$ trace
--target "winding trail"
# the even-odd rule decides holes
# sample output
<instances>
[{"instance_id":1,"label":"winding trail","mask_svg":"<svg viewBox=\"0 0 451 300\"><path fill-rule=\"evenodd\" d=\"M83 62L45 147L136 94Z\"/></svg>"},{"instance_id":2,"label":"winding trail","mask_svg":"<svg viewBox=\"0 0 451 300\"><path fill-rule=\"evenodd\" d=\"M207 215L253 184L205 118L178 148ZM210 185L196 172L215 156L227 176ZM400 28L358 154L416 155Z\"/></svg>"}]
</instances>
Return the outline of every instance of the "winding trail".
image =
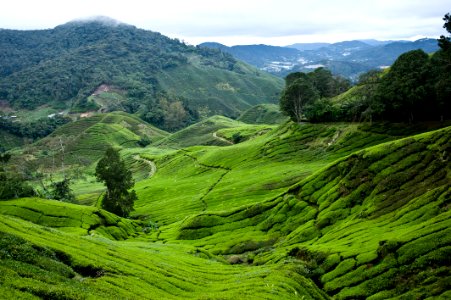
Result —
<instances>
[{"instance_id":1,"label":"winding trail","mask_svg":"<svg viewBox=\"0 0 451 300\"><path fill-rule=\"evenodd\" d=\"M138 155L133 156L134 159L140 161L142 161L148 165L149 165L150 169L150 171L147 177L148 178L150 178L156 173L157 169L156 165L153 161L143 158L137 154Z\"/></svg>"},{"instance_id":2,"label":"winding trail","mask_svg":"<svg viewBox=\"0 0 451 300\"><path fill-rule=\"evenodd\" d=\"M208 204L205 200L205 199L209 194L222 180L232 169L230 168L218 166L207 165L202 163L195 157L190 155L186 150L183 149L181 150L184 156L187 157L191 159L199 166L210 169L222 170L223 172L215 183L213 183L205 193L199 199L201 202L203 206L203 211L209 210L208 209Z\"/></svg>"},{"instance_id":3,"label":"winding trail","mask_svg":"<svg viewBox=\"0 0 451 300\"><path fill-rule=\"evenodd\" d=\"M226 139L219 136L217 136L217 132L215 132L211 135L213 135L213 137L219 140L228 144L233 145L234 143Z\"/></svg>"}]
</instances>

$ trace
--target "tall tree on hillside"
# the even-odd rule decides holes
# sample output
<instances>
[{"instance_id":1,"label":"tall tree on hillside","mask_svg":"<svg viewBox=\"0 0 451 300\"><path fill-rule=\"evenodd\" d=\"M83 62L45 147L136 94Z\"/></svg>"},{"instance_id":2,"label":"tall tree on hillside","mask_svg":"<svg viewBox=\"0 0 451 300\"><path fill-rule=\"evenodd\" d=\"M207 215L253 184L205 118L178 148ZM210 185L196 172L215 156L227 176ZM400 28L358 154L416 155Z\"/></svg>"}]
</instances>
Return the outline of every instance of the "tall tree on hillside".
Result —
<instances>
[{"instance_id":1,"label":"tall tree on hillside","mask_svg":"<svg viewBox=\"0 0 451 300\"><path fill-rule=\"evenodd\" d=\"M320 97L322 98L326 98L334 96L334 78L331 72L328 70L322 67L318 68L317 68L312 72L311 72L306 75L310 78L313 85L316 89L318 92Z\"/></svg>"},{"instance_id":2,"label":"tall tree on hillside","mask_svg":"<svg viewBox=\"0 0 451 300\"><path fill-rule=\"evenodd\" d=\"M360 94L359 92L360 99L360 103L363 108L361 114L362 119L369 121L372 125L373 118L382 112L383 110L382 104L378 101L375 96L382 76L382 70L371 70L367 72L360 75L358 85L360 88Z\"/></svg>"},{"instance_id":3,"label":"tall tree on hillside","mask_svg":"<svg viewBox=\"0 0 451 300\"><path fill-rule=\"evenodd\" d=\"M438 41L439 45L441 49L434 54L431 59L431 63L433 72L433 78L434 86L436 91L437 109L442 120L451 117L451 36L446 37L442 35ZM446 22L443 26L450 35L451 33L451 16L448 12L443 19Z\"/></svg>"},{"instance_id":4,"label":"tall tree on hillside","mask_svg":"<svg viewBox=\"0 0 451 300\"><path fill-rule=\"evenodd\" d=\"M439 41L438 39L440 48L444 50L445 51L450 49L451 47L451 37L446 37L443 35L441 35ZM444 16L443 20L445 23L443 26L443 28L445 28L447 32L451 34L451 17L450 13L448 13Z\"/></svg>"},{"instance_id":5,"label":"tall tree on hillside","mask_svg":"<svg viewBox=\"0 0 451 300\"><path fill-rule=\"evenodd\" d=\"M126 166L124 161L120 158L118 150L113 148L109 148L102 159L97 164L95 173L98 180L104 182L107 188L106 194L103 196L102 208L119 216L128 217L131 211L133 211L134 201L138 199L134 190L130 192L128 190L133 187L134 183L131 171Z\"/></svg>"},{"instance_id":6,"label":"tall tree on hillside","mask_svg":"<svg viewBox=\"0 0 451 300\"><path fill-rule=\"evenodd\" d=\"M303 116L305 106L311 103L319 98L319 94L307 76L301 76L297 79L296 79L286 86L282 93L280 100L280 108L282 112L289 116L292 120L296 122L300 122Z\"/></svg>"},{"instance_id":7,"label":"tall tree on hillside","mask_svg":"<svg viewBox=\"0 0 451 300\"><path fill-rule=\"evenodd\" d=\"M403 54L395 61L387 75L382 78L378 87L377 96L379 100L384 106L386 117L392 120L402 121L407 120L412 123L418 115L428 107L426 103L431 96L431 88L428 83L429 74L429 68L428 55L422 50L413 50Z\"/></svg>"}]
</instances>

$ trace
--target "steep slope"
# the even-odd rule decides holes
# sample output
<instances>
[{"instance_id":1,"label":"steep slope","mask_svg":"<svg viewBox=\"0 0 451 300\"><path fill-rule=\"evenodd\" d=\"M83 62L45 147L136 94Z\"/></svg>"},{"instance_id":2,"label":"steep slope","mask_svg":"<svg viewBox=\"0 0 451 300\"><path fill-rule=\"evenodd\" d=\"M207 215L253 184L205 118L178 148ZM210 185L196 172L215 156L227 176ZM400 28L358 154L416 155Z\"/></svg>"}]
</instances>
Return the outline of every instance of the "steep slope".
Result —
<instances>
[{"instance_id":1,"label":"steep slope","mask_svg":"<svg viewBox=\"0 0 451 300\"><path fill-rule=\"evenodd\" d=\"M242 262L251 259L254 264L265 264L269 262L291 261L300 274L310 277L330 295L338 299L354 299L358 298L385 299L394 297L421 298L449 296L451 272L449 257L451 244L450 235L451 216L449 210L451 195L451 171L450 154L451 127L383 144L362 150L340 159L307 177L288 190L266 201L232 210L203 213L182 221L178 238L221 254L241 254Z\"/></svg>"},{"instance_id":2,"label":"steep slope","mask_svg":"<svg viewBox=\"0 0 451 300\"><path fill-rule=\"evenodd\" d=\"M4 201L0 201L0 214L12 216L44 226L51 228L56 228L59 230L80 235L92 235L99 234L113 240L124 240L139 234L142 229L137 223L129 220L120 218L113 214L103 210L92 207L78 205L51 200L44 200L36 198L27 198L18 200Z\"/></svg>"},{"instance_id":3,"label":"steep slope","mask_svg":"<svg viewBox=\"0 0 451 300\"><path fill-rule=\"evenodd\" d=\"M212 117L192 125L168 136L153 144L155 146L168 148L181 148L199 145L209 145L226 146L232 143L225 141L216 134L219 129L230 128L242 126L245 124L222 116L212 116Z\"/></svg>"},{"instance_id":4,"label":"steep slope","mask_svg":"<svg viewBox=\"0 0 451 300\"><path fill-rule=\"evenodd\" d=\"M26 155L27 167L32 169L39 168L54 168L64 167L64 165L74 165L85 166L90 164L100 158L107 148L111 146L125 148L138 147L138 143L143 137L155 142L169 134L148 124L135 116L126 113L118 112L101 114L85 118L82 118L77 121L66 124L58 129L48 136L27 147L22 151L22 155L13 156L21 160Z\"/></svg>"},{"instance_id":5,"label":"steep slope","mask_svg":"<svg viewBox=\"0 0 451 300\"><path fill-rule=\"evenodd\" d=\"M189 246L154 243L139 240L123 242L113 241L97 235L81 236L38 225L3 214L0 223L0 293L4 298L25 299L84 299L88 298L105 299L117 298L130 299L205 299L234 299L244 297L248 299L295 299L299 297L306 299L327 299L326 295L317 288L312 282L281 264L249 268L245 266L231 266L215 259L207 252Z\"/></svg>"},{"instance_id":6,"label":"steep slope","mask_svg":"<svg viewBox=\"0 0 451 300\"><path fill-rule=\"evenodd\" d=\"M143 220L138 222L117 218L110 221L110 216L97 209L35 199L20 199L0 203L0 293L13 298L85 298L183 298L328 299L449 298L451 272L450 257L451 216L449 210L451 195L451 143L451 127L409 136L426 128L399 126L391 124L295 124L288 122L246 142L226 147L200 146L171 150L158 148L128 149L125 157L136 155L154 163L157 168L149 179L140 180L135 187L139 197L133 217ZM126 232L116 236L112 235L121 229ZM128 241L115 241L126 237Z\"/></svg>"},{"instance_id":7,"label":"steep slope","mask_svg":"<svg viewBox=\"0 0 451 300\"><path fill-rule=\"evenodd\" d=\"M299 125L288 122L286 124L248 141L225 147L197 146L170 152L151 153L141 152L141 156L153 161L159 169L152 178L140 182L135 186L140 200L136 204L136 214L148 216L163 226L182 220L188 215L201 212L220 211L269 200L286 191L290 186L337 159L369 146L400 138L400 136L383 133L375 133L368 129L355 124L303 124Z\"/></svg>"},{"instance_id":8,"label":"steep slope","mask_svg":"<svg viewBox=\"0 0 451 300\"><path fill-rule=\"evenodd\" d=\"M127 101L124 106L128 112L139 112L144 115L157 105L160 98L164 97L171 101L182 100L186 110L193 116L202 108L198 101L215 113L233 115L257 103L275 101L283 83L280 79L260 72L252 67L240 63L232 57L219 51L192 47L154 32L138 29L133 26L105 20L95 20L82 22L71 22L49 30L28 31L0 30L0 46L2 50L0 57L0 99L7 101L16 108L27 108L34 109L46 103L60 108L66 107L75 110L87 110L96 108L95 104L88 102L87 98L100 86L105 84L121 91ZM169 82L167 77L178 74L198 80L189 93L182 94L187 86L182 80ZM223 86L239 89L241 93L230 94L230 89ZM211 97L204 89L215 92Z\"/></svg>"},{"instance_id":9,"label":"steep slope","mask_svg":"<svg viewBox=\"0 0 451 300\"><path fill-rule=\"evenodd\" d=\"M240 121L251 124L280 124L287 121L288 117L283 115L280 110L278 105L272 104L261 104L252 107L242 113L238 119Z\"/></svg>"}]
</instances>

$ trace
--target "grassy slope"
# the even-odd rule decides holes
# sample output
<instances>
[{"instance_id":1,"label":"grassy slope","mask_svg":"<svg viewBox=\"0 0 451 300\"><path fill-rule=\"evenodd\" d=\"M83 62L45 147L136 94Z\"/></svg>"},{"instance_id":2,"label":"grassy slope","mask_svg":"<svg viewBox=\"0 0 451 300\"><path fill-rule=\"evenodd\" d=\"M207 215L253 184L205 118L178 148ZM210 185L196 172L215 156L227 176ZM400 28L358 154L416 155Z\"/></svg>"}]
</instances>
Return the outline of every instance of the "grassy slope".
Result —
<instances>
[{"instance_id":1,"label":"grassy slope","mask_svg":"<svg viewBox=\"0 0 451 300\"><path fill-rule=\"evenodd\" d=\"M124 148L137 147L137 143L142 137L146 136L153 140L157 140L162 138L168 134L148 124L136 117L125 113L116 112L114 113L102 114L78 120L78 121L64 125L45 138L40 140L24 151L33 157L29 164L35 167L42 166L51 167L55 160L58 165L62 163L67 164L88 165L100 158L103 154L107 147L111 146ZM65 150L64 156L61 149L61 142Z\"/></svg>"},{"instance_id":2,"label":"grassy slope","mask_svg":"<svg viewBox=\"0 0 451 300\"><path fill-rule=\"evenodd\" d=\"M288 118L281 113L278 105L274 104L260 104L250 108L241 114L238 120L246 123L253 124L280 124L286 121Z\"/></svg>"},{"instance_id":3,"label":"grassy slope","mask_svg":"<svg viewBox=\"0 0 451 300\"><path fill-rule=\"evenodd\" d=\"M43 200L36 198L26 198L17 200L5 201L0 202L0 213L4 215L16 216L20 218L43 226L55 228L72 233L83 235L89 234L91 235L100 234L111 239L122 240L135 236L140 227L133 222L127 219L122 219L106 211L92 207L77 205L50 200Z\"/></svg>"},{"instance_id":4,"label":"grassy slope","mask_svg":"<svg viewBox=\"0 0 451 300\"><path fill-rule=\"evenodd\" d=\"M283 87L283 80L274 76L258 71L242 63L239 63L241 69L246 70L242 75L238 73L206 66L201 64L201 62L192 61L193 64L181 66L161 72L158 76L158 81L164 90L170 94L178 95L189 100L190 105L201 108L208 107L210 111L209 115L216 114L221 114L229 116L238 116L242 111L260 103L265 103L276 102L278 99L278 93ZM251 74L255 71L255 75Z\"/></svg>"},{"instance_id":5,"label":"grassy slope","mask_svg":"<svg viewBox=\"0 0 451 300\"><path fill-rule=\"evenodd\" d=\"M243 260L251 258L256 265L270 262L293 261L303 275L313 278L320 287L338 299L353 299L358 298L385 299L399 295L409 298L423 298L449 295L451 274L449 257L451 242L451 222L449 208L451 196L451 174L450 153L451 127L369 148L345 157L306 178L286 192L265 202L226 211L204 213L184 220L178 238L191 240L192 244L208 249L214 253L231 254L241 254Z\"/></svg>"},{"instance_id":6,"label":"grassy slope","mask_svg":"<svg viewBox=\"0 0 451 300\"><path fill-rule=\"evenodd\" d=\"M281 264L251 268L244 266L231 266L212 259L208 254L188 246L133 241L125 242L116 242L97 236L82 237L41 226L7 216L2 216L0 223L0 243L2 247L0 253L0 290L3 297L18 299L36 299L40 298L79 299L93 298L100 299L177 299L181 298L202 299L220 298L225 299L241 298L254 299L287 299L302 296L306 299L325 299L324 295L310 281L290 270Z\"/></svg>"},{"instance_id":7,"label":"grassy slope","mask_svg":"<svg viewBox=\"0 0 451 300\"><path fill-rule=\"evenodd\" d=\"M232 128L245 125L243 123L221 116L212 116L212 117L192 125L160 140L152 145L165 148L179 148L188 147L196 145L213 145L224 146L230 144L215 137L213 134L219 130L225 128Z\"/></svg>"},{"instance_id":8,"label":"grassy slope","mask_svg":"<svg viewBox=\"0 0 451 300\"><path fill-rule=\"evenodd\" d=\"M150 216L160 227L149 235L141 235L134 241L118 242L96 237L82 237L44 228L4 216L0 222L0 231L14 234L5 239L24 238L38 250L37 257L45 261L50 257L60 268L48 270L37 262L30 263L37 267L28 272L30 262L18 257L2 256L2 288L4 293L45 295L85 293L107 298L112 295L131 298L146 295L150 298L184 297L189 298L291 298L306 294L319 298L324 296L305 278L309 277L330 295L340 299L372 298L384 299L400 295L409 298L448 297L450 288L450 225L449 202L451 198L450 183L450 127L400 140L402 136L412 132L402 128L379 126L368 127L351 124L286 124L252 140L227 147L198 146L179 150L143 149L136 152L140 157L156 162L158 170L151 178L140 181L136 187L140 199L136 204L135 216ZM223 255L230 261L246 262L253 265L232 266L213 260L210 253ZM59 289L49 288L50 282L58 282ZM136 154L131 148L123 155L130 157ZM61 251L72 259L59 259ZM88 275L86 269L102 276ZM149 243L149 239L163 243ZM32 278L23 283L23 277Z\"/></svg>"},{"instance_id":9,"label":"grassy slope","mask_svg":"<svg viewBox=\"0 0 451 300\"><path fill-rule=\"evenodd\" d=\"M141 200L136 203L136 214L149 215L162 224L167 224L184 219L188 215L205 211L225 210L271 199L284 191L293 184L336 159L361 148L398 138L387 134L376 134L360 130L357 125L342 124L328 125L312 125L308 124L298 125L289 123L264 135L256 137L250 141L226 147L193 147L165 154L157 155L143 153L142 155L156 163L158 171L152 178L138 183L136 189Z\"/></svg>"},{"instance_id":10,"label":"grassy slope","mask_svg":"<svg viewBox=\"0 0 451 300\"><path fill-rule=\"evenodd\" d=\"M1 129L0 130L0 144L4 151L5 150L9 150L14 148L17 147L23 146L25 142L24 138L17 137L16 135L11 134L8 132Z\"/></svg>"}]
</instances>

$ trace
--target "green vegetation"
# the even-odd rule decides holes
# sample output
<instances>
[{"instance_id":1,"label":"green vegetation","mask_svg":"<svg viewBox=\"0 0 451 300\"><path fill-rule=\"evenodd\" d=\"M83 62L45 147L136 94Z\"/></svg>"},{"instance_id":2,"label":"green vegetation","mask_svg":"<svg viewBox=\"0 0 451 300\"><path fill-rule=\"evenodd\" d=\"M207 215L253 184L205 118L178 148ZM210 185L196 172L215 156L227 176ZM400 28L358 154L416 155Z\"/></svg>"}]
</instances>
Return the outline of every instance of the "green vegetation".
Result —
<instances>
[{"instance_id":1,"label":"green vegetation","mask_svg":"<svg viewBox=\"0 0 451 300\"><path fill-rule=\"evenodd\" d=\"M136 116L121 112L72 115L79 120L61 126L47 136L27 146L0 153L0 296L15 299L133 299L137 298L172 299L446 299L451 296L451 212L451 128L449 121L431 122L391 123L377 121L382 117L390 119L389 113L402 109L402 119L413 114L417 120L420 98L434 92L434 104L447 106L438 100L447 90L438 91L440 84L429 86L429 92L421 86L428 71L423 65L448 54L445 46L438 56L426 57L419 51L406 53L389 71L366 73L360 84L342 93L347 84L323 69L316 70L309 75L298 73L288 76L284 96L306 94L299 87L307 87L319 97L300 103L301 113L290 116L298 121L303 115L332 120L338 116L355 120L368 119L369 123L315 123L284 121L279 124L254 124L278 115L273 106L257 106L245 113L248 124L221 116L206 117L211 113L207 109L190 113L185 99L200 93L215 96L209 87L198 91L186 78L186 95L178 96L169 91L158 93L158 114L142 109L145 116L174 130L197 114L204 120L171 134L153 127ZM200 73L217 68L231 73L244 71L245 65L220 62L214 57L224 54L196 47L198 52L185 53L188 61L174 61L174 65L162 66L167 89L193 70ZM90 95L84 107L95 106L102 110L129 107L128 99L140 93L105 84ZM231 115L247 105L232 94L241 94L248 82L241 77L240 88L224 77L214 87L228 94L235 107L219 101ZM389 90L402 83L402 77L411 79L397 95L386 93L394 102L382 102L379 88ZM444 68L430 70L442 79ZM177 67L186 69L182 75L170 73ZM106 183L107 192L95 178ZM210 59L207 64L198 54ZM425 110L425 117L434 110ZM448 45L446 38L440 44Z\"/></svg>"},{"instance_id":2,"label":"green vegetation","mask_svg":"<svg viewBox=\"0 0 451 300\"><path fill-rule=\"evenodd\" d=\"M306 299L327 299L326 295L313 285L311 281L302 277L282 264L273 266L250 268L243 266L230 266L207 256L206 254L188 246L141 242L112 242L96 235L88 237L80 237L54 230L49 231L42 227L4 215L0 222L2 248L0 264L2 271L0 276L2 295L12 295L16 298L63 298L70 299L97 298L101 299L122 298L149 298L168 299L191 298L195 299L210 298L232 299L245 297L251 299L272 299L302 297Z\"/></svg>"},{"instance_id":3,"label":"green vegetation","mask_svg":"<svg viewBox=\"0 0 451 300\"><path fill-rule=\"evenodd\" d=\"M422 50L413 50L402 54L386 72L371 71L361 75L359 84L347 92L334 98L326 97L318 97L309 103L302 103L301 107L306 107L301 113L311 121L362 121L384 120L400 122L431 121L442 121L447 120L451 117L449 113L451 109L449 99L451 98L450 85L451 71L449 67L451 60L451 49L449 45L449 38L443 36L439 41L440 50L429 56ZM288 112L288 108L284 106L288 99L292 103L297 98L290 94L281 98L281 106ZM293 73L287 77L287 85L284 96L290 90L289 79L299 73ZM449 14L444 17L445 27L450 34L449 25Z\"/></svg>"},{"instance_id":4,"label":"green vegetation","mask_svg":"<svg viewBox=\"0 0 451 300\"><path fill-rule=\"evenodd\" d=\"M8 153L0 153L0 200L30 196L34 195L34 191L22 176L16 172L6 169L5 166L12 156Z\"/></svg>"},{"instance_id":5,"label":"green vegetation","mask_svg":"<svg viewBox=\"0 0 451 300\"><path fill-rule=\"evenodd\" d=\"M331 72L322 68L317 68L312 72L307 74L300 72L290 73L285 79L286 86L282 93L280 100L280 108L282 112L288 116L295 122L299 122L306 116L310 116L312 108L320 99L336 96L342 93L350 88L350 83L346 80L340 77L334 77Z\"/></svg>"},{"instance_id":6,"label":"green vegetation","mask_svg":"<svg viewBox=\"0 0 451 300\"><path fill-rule=\"evenodd\" d=\"M72 22L47 30L24 31L10 30L0 30L0 46L4 54L0 60L0 99L5 102L14 110L40 110L44 104L46 112L50 109L61 111L66 109L72 112L105 111L119 110L138 115L148 122L165 130L174 131L196 122L203 118L217 114L236 117L243 111L256 104L270 102L276 103L279 93L282 88L282 80L236 60L230 55L214 49L190 46L152 31L148 31L124 24L111 25L101 20L94 20L89 22Z\"/></svg>"},{"instance_id":7,"label":"green vegetation","mask_svg":"<svg viewBox=\"0 0 451 300\"><path fill-rule=\"evenodd\" d=\"M279 106L272 104L261 104L252 107L242 113L238 119L239 121L250 124L279 124L284 123L287 119L287 117L283 115L280 111Z\"/></svg>"},{"instance_id":8,"label":"green vegetation","mask_svg":"<svg viewBox=\"0 0 451 300\"><path fill-rule=\"evenodd\" d=\"M75 196L70 186L71 180L70 182L70 178L66 177L60 181L54 182L52 183L52 187L51 198L57 200L69 202L74 202L75 198Z\"/></svg>"},{"instance_id":9,"label":"green vegetation","mask_svg":"<svg viewBox=\"0 0 451 300\"><path fill-rule=\"evenodd\" d=\"M213 116L202 121L192 125L173 134L168 136L153 144L155 146L171 148L180 148L198 145L210 145L225 146L230 144L230 142L221 138L217 135L218 131L225 128L233 128L246 125L244 123L227 118L223 116Z\"/></svg>"},{"instance_id":10,"label":"green vegetation","mask_svg":"<svg viewBox=\"0 0 451 300\"><path fill-rule=\"evenodd\" d=\"M450 218L448 209L450 196L449 184L451 169L449 158L451 127L416 135L412 134L429 128L399 126L388 124L359 125L355 124L296 124L288 122L250 140L226 147L197 146L176 150L149 147L122 150L126 164L154 162L157 170L136 184L138 199L132 217L141 221L123 219L98 208L48 200L29 198L0 202L0 240L5 245L0 252L2 294L18 297L49 297L86 298L88 294L100 298L119 297L140 297L150 294L166 298L230 298L234 297L288 299L300 297L315 299L334 297L338 299L408 297L446 297L449 287L450 272L448 258ZM258 126L242 125L222 130L229 134Z\"/></svg>"},{"instance_id":11,"label":"green vegetation","mask_svg":"<svg viewBox=\"0 0 451 300\"><path fill-rule=\"evenodd\" d=\"M142 227L136 222L121 218L104 210L87 206L83 206L51 200L44 200L37 198L23 198L16 200L4 201L0 202L0 213L3 215L18 217L24 220L40 225L51 228L55 228L61 231L71 233L77 235L100 235L112 240L124 240L134 236L138 236Z\"/></svg>"},{"instance_id":12,"label":"green vegetation","mask_svg":"<svg viewBox=\"0 0 451 300\"><path fill-rule=\"evenodd\" d=\"M56 115L52 118L46 117L42 118L35 121L26 123L24 122L14 122L8 117L0 117L0 129L20 138L29 138L35 140L47 136L57 128L71 121L69 118L62 116Z\"/></svg>"},{"instance_id":13,"label":"green vegetation","mask_svg":"<svg viewBox=\"0 0 451 300\"><path fill-rule=\"evenodd\" d=\"M169 134L152 126L135 116L126 113L118 112L113 113L100 114L85 118L81 118L77 121L66 124L56 130L50 135L23 149L14 159L21 159L21 161L14 161L18 164L23 164L29 170L64 168L66 166L87 166L97 161L109 147L130 148L139 146L143 139L146 138L155 142Z\"/></svg>"},{"instance_id":14,"label":"green vegetation","mask_svg":"<svg viewBox=\"0 0 451 300\"><path fill-rule=\"evenodd\" d=\"M128 190L133 187L134 183L131 171L126 166L124 161L120 158L118 150L111 148L106 150L104 157L101 158L97 165L95 174L98 180L104 182L107 188L107 190L102 200L102 208L117 215L124 217L128 217L133 208L134 202L138 199L134 190L130 192Z\"/></svg>"}]
</instances>

